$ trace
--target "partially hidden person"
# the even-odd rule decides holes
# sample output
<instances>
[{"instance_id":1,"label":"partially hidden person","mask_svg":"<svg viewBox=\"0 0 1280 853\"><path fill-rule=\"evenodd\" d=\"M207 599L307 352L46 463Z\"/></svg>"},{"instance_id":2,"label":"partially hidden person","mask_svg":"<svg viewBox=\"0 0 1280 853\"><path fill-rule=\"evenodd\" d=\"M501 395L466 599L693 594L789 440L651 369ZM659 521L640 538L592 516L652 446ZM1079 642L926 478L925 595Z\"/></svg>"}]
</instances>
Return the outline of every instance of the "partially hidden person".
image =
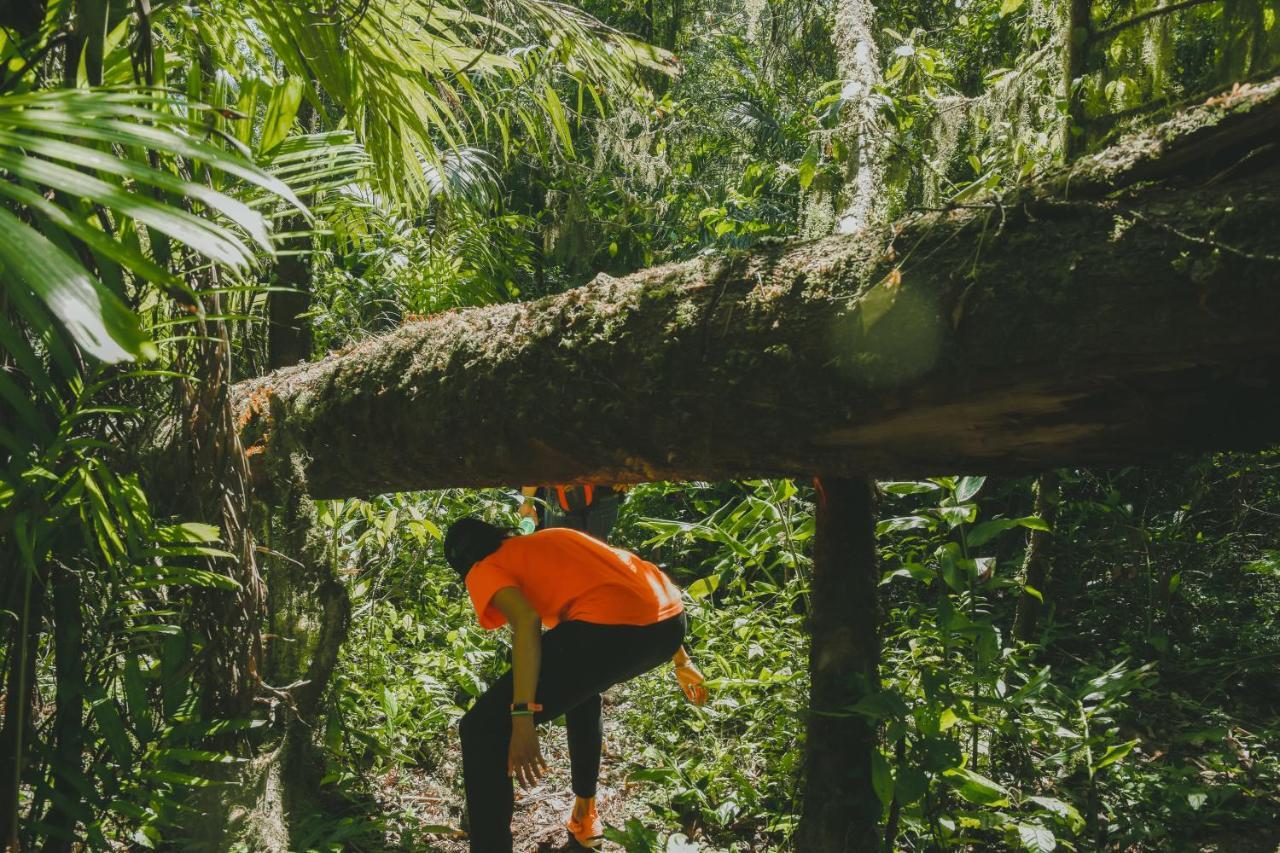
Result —
<instances>
[{"instance_id":1,"label":"partially hidden person","mask_svg":"<svg viewBox=\"0 0 1280 853\"><path fill-rule=\"evenodd\" d=\"M519 514L533 520L539 528L565 527L580 530L607 542L617 520L625 487L620 485L561 484L549 486L526 486L521 489L522 497Z\"/></svg>"},{"instance_id":2,"label":"partially hidden person","mask_svg":"<svg viewBox=\"0 0 1280 853\"><path fill-rule=\"evenodd\" d=\"M459 724L471 851L506 853L512 850L513 779L527 790L547 771L539 746L537 725L565 715L574 800L567 824L572 840L585 847L599 847L603 832L595 801L602 749L602 692L672 660L680 687L691 702L704 705L708 696L703 677L683 647L686 619L678 588L654 564L574 529L549 528L525 536L469 516L452 524L444 540L445 559L463 580L483 629L512 626L512 667L474 703Z\"/></svg>"}]
</instances>

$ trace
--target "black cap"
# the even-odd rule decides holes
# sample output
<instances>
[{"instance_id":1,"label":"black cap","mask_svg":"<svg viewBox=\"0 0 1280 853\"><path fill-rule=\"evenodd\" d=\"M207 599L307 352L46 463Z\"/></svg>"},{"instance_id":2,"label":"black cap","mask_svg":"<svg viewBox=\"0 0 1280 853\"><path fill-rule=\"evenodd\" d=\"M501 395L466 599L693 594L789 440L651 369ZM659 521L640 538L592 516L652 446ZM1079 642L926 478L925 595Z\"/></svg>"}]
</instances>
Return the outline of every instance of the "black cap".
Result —
<instances>
[{"instance_id":1,"label":"black cap","mask_svg":"<svg viewBox=\"0 0 1280 853\"><path fill-rule=\"evenodd\" d=\"M504 540L511 536L511 532L475 517L465 517L454 522L450 527L444 539L444 553L449 564L463 579L475 564L498 550Z\"/></svg>"}]
</instances>

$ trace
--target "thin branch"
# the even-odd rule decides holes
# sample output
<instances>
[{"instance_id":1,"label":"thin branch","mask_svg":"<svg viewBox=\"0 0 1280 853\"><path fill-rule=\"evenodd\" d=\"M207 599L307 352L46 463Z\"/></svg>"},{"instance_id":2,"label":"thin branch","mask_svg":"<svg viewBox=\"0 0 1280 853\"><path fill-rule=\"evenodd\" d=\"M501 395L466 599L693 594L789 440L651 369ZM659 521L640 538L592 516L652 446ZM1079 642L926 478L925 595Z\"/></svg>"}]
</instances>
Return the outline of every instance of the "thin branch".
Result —
<instances>
[{"instance_id":1,"label":"thin branch","mask_svg":"<svg viewBox=\"0 0 1280 853\"><path fill-rule=\"evenodd\" d=\"M1092 33L1088 41L1090 45L1102 40L1108 39L1123 31L1143 23L1153 18L1177 12L1185 9L1216 2L1221 0L1183 0L1179 2L1152 9L1134 16L1115 24Z\"/></svg>"},{"instance_id":2,"label":"thin branch","mask_svg":"<svg viewBox=\"0 0 1280 853\"><path fill-rule=\"evenodd\" d=\"M1121 206L1120 210L1136 219L1160 230L1166 231L1181 239L1195 244L1224 252L1251 261L1280 263L1280 255L1265 253L1252 253L1235 246L1223 243L1210 238L1187 233L1167 223L1155 220L1132 208Z\"/></svg>"}]
</instances>

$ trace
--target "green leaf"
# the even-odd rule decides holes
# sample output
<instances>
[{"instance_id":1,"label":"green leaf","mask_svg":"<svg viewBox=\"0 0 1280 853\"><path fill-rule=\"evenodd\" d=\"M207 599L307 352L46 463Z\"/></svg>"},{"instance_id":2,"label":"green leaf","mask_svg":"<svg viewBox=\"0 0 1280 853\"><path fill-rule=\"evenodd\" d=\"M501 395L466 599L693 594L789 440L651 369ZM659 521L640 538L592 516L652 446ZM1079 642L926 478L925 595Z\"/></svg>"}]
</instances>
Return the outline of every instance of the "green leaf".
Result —
<instances>
[{"instance_id":1,"label":"green leaf","mask_svg":"<svg viewBox=\"0 0 1280 853\"><path fill-rule=\"evenodd\" d=\"M0 263L14 276L22 280L45 304L80 348L98 360L111 363L154 357L158 352L142 329L137 317L112 293L91 275L75 260L58 249L43 235L28 226L6 209L0 206ZM5 290L16 285L5 275Z\"/></svg>"},{"instance_id":2,"label":"green leaf","mask_svg":"<svg viewBox=\"0 0 1280 853\"><path fill-rule=\"evenodd\" d=\"M1127 742L1110 746L1104 753L1101 759L1092 768L1094 772L1119 761L1126 757L1138 743L1139 739L1134 739Z\"/></svg>"},{"instance_id":3,"label":"green leaf","mask_svg":"<svg viewBox=\"0 0 1280 853\"><path fill-rule=\"evenodd\" d=\"M894 789L894 782L889 763L883 754L878 748L872 747L871 765L873 789L883 805L888 806L892 801Z\"/></svg>"},{"instance_id":4,"label":"green leaf","mask_svg":"<svg viewBox=\"0 0 1280 853\"><path fill-rule=\"evenodd\" d=\"M974 521L977 516L977 505L972 503L966 503L959 506L945 506L936 508L935 512L952 528Z\"/></svg>"},{"instance_id":5,"label":"green leaf","mask_svg":"<svg viewBox=\"0 0 1280 853\"><path fill-rule=\"evenodd\" d=\"M268 104L259 143L259 152L269 153L288 136L293 125L300 106L306 83L301 77L288 77L282 84L275 87Z\"/></svg>"},{"instance_id":6,"label":"green leaf","mask_svg":"<svg viewBox=\"0 0 1280 853\"><path fill-rule=\"evenodd\" d=\"M1057 847L1056 838L1051 830L1039 824L1025 824L1019 823L1017 827L1019 837L1024 849L1033 853L1052 853Z\"/></svg>"},{"instance_id":7,"label":"green leaf","mask_svg":"<svg viewBox=\"0 0 1280 853\"><path fill-rule=\"evenodd\" d=\"M900 495L916 494L935 491L941 488L936 484L931 482L909 481L889 481L878 483L879 488L886 493Z\"/></svg>"},{"instance_id":8,"label":"green leaf","mask_svg":"<svg viewBox=\"0 0 1280 853\"><path fill-rule=\"evenodd\" d=\"M815 139L807 148L798 165L797 170L799 184L802 191L808 189L816 174L820 156L820 148L818 143Z\"/></svg>"},{"instance_id":9,"label":"green leaf","mask_svg":"<svg viewBox=\"0 0 1280 853\"><path fill-rule=\"evenodd\" d=\"M971 547L977 547L989 541L1004 531L1018 527L1035 530L1048 531L1049 527L1039 516L1027 516L1019 518L990 520L977 524L965 533L965 541Z\"/></svg>"},{"instance_id":10,"label":"green leaf","mask_svg":"<svg viewBox=\"0 0 1280 853\"><path fill-rule=\"evenodd\" d=\"M967 476L961 478L956 486L955 499L958 503L963 503L970 500L981 490L986 480L986 476Z\"/></svg>"},{"instance_id":11,"label":"green leaf","mask_svg":"<svg viewBox=\"0 0 1280 853\"><path fill-rule=\"evenodd\" d=\"M566 114L559 98L553 87L549 83L544 85L544 104L545 108L563 148L565 155L571 159L574 155L572 138Z\"/></svg>"},{"instance_id":12,"label":"green leaf","mask_svg":"<svg viewBox=\"0 0 1280 853\"><path fill-rule=\"evenodd\" d=\"M153 733L153 726L144 683L137 657L130 654L126 659L123 678L127 708L139 741L144 743L150 740Z\"/></svg>"},{"instance_id":13,"label":"green leaf","mask_svg":"<svg viewBox=\"0 0 1280 853\"><path fill-rule=\"evenodd\" d=\"M1026 0L1003 0L999 12L1000 16L1008 16L1021 9Z\"/></svg>"},{"instance_id":14,"label":"green leaf","mask_svg":"<svg viewBox=\"0 0 1280 853\"><path fill-rule=\"evenodd\" d=\"M1083 817L1074 806L1060 799L1036 796L1030 796L1026 800L1034 803L1055 816L1067 822L1073 832L1078 832L1086 825Z\"/></svg>"},{"instance_id":15,"label":"green leaf","mask_svg":"<svg viewBox=\"0 0 1280 853\"><path fill-rule=\"evenodd\" d=\"M43 159L15 154L0 147L0 166L22 179L45 185L123 213L187 245L213 260L233 268L247 269L254 260L252 253L234 233L203 218L173 205L158 201L143 193L129 191L125 187ZM193 191L192 196L203 194L205 190ZM240 208L245 207L240 203L227 199ZM251 218L259 215L249 212Z\"/></svg>"},{"instance_id":16,"label":"green leaf","mask_svg":"<svg viewBox=\"0 0 1280 853\"><path fill-rule=\"evenodd\" d=\"M113 701L109 698L103 698L91 706L92 713L100 728L109 748L117 762L123 768L128 768L132 762L132 747L120 715Z\"/></svg>"},{"instance_id":17,"label":"green leaf","mask_svg":"<svg viewBox=\"0 0 1280 853\"><path fill-rule=\"evenodd\" d=\"M265 252L273 249L263 216L240 201L201 183L189 181L149 165L83 145L35 135L0 130L0 143L6 148L44 155L73 167L84 167L151 186L181 198L193 199L220 213L245 230ZM87 176L75 169L35 161L36 171L31 171L32 164L18 167L19 172L25 170L33 175L33 179L50 186L78 186L87 198L110 197L121 200L110 190L117 185L98 180L85 181ZM144 221L149 213L140 213L139 204L148 211L157 207L173 211L178 209L162 201L134 194L135 198L125 199L117 209ZM220 226L194 216L209 230L223 230Z\"/></svg>"},{"instance_id":18,"label":"green leaf","mask_svg":"<svg viewBox=\"0 0 1280 853\"><path fill-rule=\"evenodd\" d=\"M898 768L894 781L894 795L900 804L906 806L918 801L927 793L928 783L928 778L922 770L914 767L907 766Z\"/></svg>"},{"instance_id":19,"label":"green leaf","mask_svg":"<svg viewBox=\"0 0 1280 853\"><path fill-rule=\"evenodd\" d=\"M876 527L876 535L883 535L890 532L915 529L930 528L936 523L933 519L921 516L906 516L881 520Z\"/></svg>"},{"instance_id":20,"label":"green leaf","mask_svg":"<svg viewBox=\"0 0 1280 853\"><path fill-rule=\"evenodd\" d=\"M196 522L185 522L177 525L173 528L180 536L180 541L205 543L221 541L221 532L218 526Z\"/></svg>"},{"instance_id":21,"label":"green leaf","mask_svg":"<svg viewBox=\"0 0 1280 853\"><path fill-rule=\"evenodd\" d=\"M951 728L958 723L960 719L953 708L947 708L939 715L938 722L938 732L944 732Z\"/></svg>"},{"instance_id":22,"label":"green leaf","mask_svg":"<svg viewBox=\"0 0 1280 853\"><path fill-rule=\"evenodd\" d=\"M864 697L850 708L852 712L877 721L884 720L901 719L909 715L910 709L898 694L890 690L882 690Z\"/></svg>"},{"instance_id":23,"label":"green leaf","mask_svg":"<svg viewBox=\"0 0 1280 853\"><path fill-rule=\"evenodd\" d=\"M691 598L695 600L699 600L713 594L720 585L720 574L714 574L697 580L688 587L687 591Z\"/></svg>"},{"instance_id":24,"label":"green leaf","mask_svg":"<svg viewBox=\"0 0 1280 853\"><path fill-rule=\"evenodd\" d=\"M1009 804L1008 792L996 782L982 775L963 767L954 767L945 771L943 776L962 798L975 804L989 806L1005 806Z\"/></svg>"}]
</instances>

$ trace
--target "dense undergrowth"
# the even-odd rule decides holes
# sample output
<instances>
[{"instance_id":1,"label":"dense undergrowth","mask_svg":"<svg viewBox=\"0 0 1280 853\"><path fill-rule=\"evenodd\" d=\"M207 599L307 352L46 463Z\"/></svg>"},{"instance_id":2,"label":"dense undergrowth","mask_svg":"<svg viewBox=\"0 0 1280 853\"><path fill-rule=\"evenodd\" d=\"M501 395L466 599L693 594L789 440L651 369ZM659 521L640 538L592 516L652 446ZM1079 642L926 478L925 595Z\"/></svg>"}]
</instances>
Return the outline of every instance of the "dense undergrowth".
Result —
<instances>
[{"instance_id":1,"label":"dense undergrowth","mask_svg":"<svg viewBox=\"0 0 1280 853\"><path fill-rule=\"evenodd\" d=\"M1280 698L1273 675L1280 656L1280 554L1270 548L1280 517L1280 480L1275 455L1222 455L1175 468L1065 473L1050 581L1039 593L1046 611L1036 644L1010 640L1026 528L1036 528L1028 481L961 478L882 485L880 534L885 622L884 692L848 711L879 719L882 741L875 782L902 849L1270 850L1280 811ZM711 681L713 701L702 711L680 703L666 672L652 674L617 690L622 742L612 749L652 816L615 829L613 838L633 851L664 849L673 834L710 849L783 850L796 823L807 688L805 622L812 517L809 488L786 480L728 484L648 485L631 491L615 538L659 562L682 582L693 619L695 653ZM455 720L505 663L504 633L480 631L458 584L438 555L438 536L451 517L473 511L508 520L515 502L506 492L437 493L329 505L324 516L356 603L354 629L344 655L326 735L332 788L352 791L392 769L429 774L456 750ZM360 816L358 802L338 828L345 843L365 849L431 849L434 830L406 815ZM326 847L324 819L314 827L317 847Z\"/></svg>"}]
</instances>

